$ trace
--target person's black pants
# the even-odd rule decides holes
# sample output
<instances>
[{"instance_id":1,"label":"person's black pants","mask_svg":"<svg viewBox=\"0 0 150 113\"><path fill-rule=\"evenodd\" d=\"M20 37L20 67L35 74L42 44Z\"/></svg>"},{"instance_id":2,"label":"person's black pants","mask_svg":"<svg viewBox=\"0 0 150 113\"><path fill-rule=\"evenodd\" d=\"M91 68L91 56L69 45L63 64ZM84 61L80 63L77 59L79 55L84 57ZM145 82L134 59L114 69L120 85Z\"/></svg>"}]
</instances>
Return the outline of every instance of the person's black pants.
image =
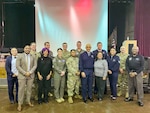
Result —
<instances>
[{"instance_id":1,"label":"person's black pants","mask_svg":"<svg viewBox=\"0 0 150 113\"><path fill-rule=\"evenodd\" d=\"M96 77L98 76L95 77L96 81L96 85L98 90L97 94L98 92L98 98L101 98L102 99L104 95L105 88L106 80L103 80L103 77Z\"/></svg>"},{"instance_id":2,"label":"person's black pants","mask_svg":"<svg viewBox=\"0 0 150 113\"><path fill-rule=\"evenodd\" d=\"M44 94L43 102L44 101L48 101L48 96L49 88L50 80L46 80L46 78L43 78L43 80L38 80L38 101L41 102L42 102L42 94Z\"/></svg>"}]
</instances>

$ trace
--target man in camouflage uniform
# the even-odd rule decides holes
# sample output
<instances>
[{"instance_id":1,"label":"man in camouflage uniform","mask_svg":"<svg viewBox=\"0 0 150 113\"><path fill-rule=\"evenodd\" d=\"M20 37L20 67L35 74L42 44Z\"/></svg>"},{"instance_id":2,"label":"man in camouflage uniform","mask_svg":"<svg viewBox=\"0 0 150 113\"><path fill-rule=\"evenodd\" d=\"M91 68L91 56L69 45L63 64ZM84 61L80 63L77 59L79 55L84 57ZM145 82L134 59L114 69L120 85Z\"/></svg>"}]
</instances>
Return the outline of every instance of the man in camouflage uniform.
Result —
<instances>
[{"instance_id":1,"label":"man in camouflage uniform","mask_svg":"<svg viewBox=\"0 0 150 113\"><path fill-rule=\"evenodd\" d=\"M127 77L127 73L125 69L125 66L126 60L128 56L127 52L126 54L125 52L125 48L126 47L122 46L120 48L120 53L117 54L118 57L119 55L120 61L120 66L118 78L118 91L117 96L125 95L125 98L128 98L128 88Z\"/></svg>"},{"instance_id":2,"label":"man in camouflage uniform","mask_svg":"<svg viewBox=\"0 0 150 113\"><path fill-rule=\"evenodd\" d=\"M62 55L65 60L66 60L70 57L70 53L67 49L67 43L64 42L62 45L63 51Z\"/></svg>"},{"instance_id":3,"label":"man in camouflage uniform","mask_svg":"<svg viewBox=\"0 0 150 113\"><path fill-rule=\"evenodd\" d=\"M35 98L33 99L38 100L38 95L37 97L38 93L38 89L37 76L35 71L34 83L33 81L33 83L34 85L32 89L32 98ZM30 45L31 50L30 53L32 55L38 60L39 56L40 58L40 53L36 52L36 43L34 42L33 41Z\"/></svg>"},{"instance_id":4,"label":"man in camouflage uniform","mask_svg":"<svg viewBox=\"0 0 150 113\"><path fill-rule=\"evenodd\" d=\"M67 49L68 46L66 42L65 41L62 45L63 51L62 56L67 62L67 60L70 56L70 53ZM68 75L68 70L66 69L65 75L66 79L65 88L65 95L67 92L67 81L68 77L67 79Z\"/></svg>"},{"instance_id":5,"label":"man in camouflage uniform","mask_svg":"<svg viewBox=\"0 0 150 113\"><path fill-rule=\"evenodd\" d=\"M50 43L49 42L45 42L44 44L44 48L45 48L49 49L49 53L48 58L49 56L52 60L54 58L53 53L50 49ZM42 55L42 51L40 51L41 56Z\"/></svg>"},{"instance_id":6,"label":"man in camouflage uniform","mask_svg":"<svg viewBox=\"0 0 150 113\"><path fill-rule=\"evenodd\" d=\"M81 41L77 41L76 45L77 47L76 51L76 55L79 59L80 55L81 54L86 50L84 50L80 47L82 46Z\"/></svg>"},{"instance_id":7,"label":"man in camouflage uniform","mask_svg":"<svg viewBox=\"0 0 150 113\"><path fill-rule=\"evenodd\" d=\"M82 98L79 94L80 79L80 74L78 64L79 66L79 59L80 58L76 57L76 53L75 49L72 49L71 51L71 55L68 59L66 63L68 70L68 78L67 82L68 94L68 101L70 104L73 103L73 99L72 98L74 94L75 91L76 96L75 94L75 98L77 98L82 99Z\"/></svg>"}]
</instances>

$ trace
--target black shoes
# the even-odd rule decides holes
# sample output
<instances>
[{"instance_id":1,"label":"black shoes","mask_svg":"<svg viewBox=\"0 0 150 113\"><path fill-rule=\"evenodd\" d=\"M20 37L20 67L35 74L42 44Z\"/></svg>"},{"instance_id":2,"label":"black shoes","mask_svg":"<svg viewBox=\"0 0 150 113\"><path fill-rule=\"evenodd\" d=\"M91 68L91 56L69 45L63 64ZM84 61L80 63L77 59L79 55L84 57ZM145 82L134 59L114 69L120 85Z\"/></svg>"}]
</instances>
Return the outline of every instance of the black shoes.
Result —
<instances>
[{"instance_id":1,"label":"black shoes","mask_svg":"<svg viewBox=\"0 0 150 113\"><path fill-rule=\"evenodd\" d=\"M114 100L118 99L112 95L109 97L113 100Z\"/></svg>"},{"instance_id":2,"label":"black shoes","mask_svg":"<svg viewBox=\"0 0 150 113\"><path fill-rule=\"evenodd\" d=\"M10 101L11 104L15 104L15 102L14 101Z\"/></svg>"},{"instance_id":3,"label":"black shoes","mask_svg":"<svg viewBox=\"0 0 150 113\"><path fill-rule=\"evenodd\" d=\"M48 100L44 100L44 103L49 103L49 101Z\"/></svg>"},{"instance_id":4,"label":"black shoes","mask_svg":"<svg viewBox=\"0 0 150 113\"><path fill-rule=\"evenodd\" d=\"M144 106L144 103L140 101L138 101L138 105L142 107Z\"/></svg>"},{"instance_id":5,"label":"black shoes","mask_svg":"<svg viewBox=\"0 0 150 113\"><path fill-rule=\"evenodd\" d=\"M89 97L88 98L92 103L94 100L94 99ZM83 102L86 103L87 103L87 99L83 99Z\"/></svg>"},{"instance_id":6,"label":"black shoes","mask_svg":"<svg viewBox=\"0 0 150 113\"><path fill-rule=\"evenodd\" d=\"M82 100L84 101L82 102L87 103L87 100L85 99Z\"/></svg>"},{"instance_id":7,"label":"black shoes","mask_svg":"<svg viewBox=\"0 0 150 113\"><path fill-rule=\"evenodd\" d=\"M133 101L133 98L127 98L123 101L128 102ZM144 106L144 103L142 101L138 101L138 105L142 107Z\"/></svg>"},{"instance_id":8,"label":"black shoes","mask_svg":"<svg viewBox=\"0 0 150 113\"><path fill-rule=\"evenodd\" d=\"M40 101L38 101L38 104L42 104L42 102Z\"/></svg>"},{"instance_id":9,"label":"black shoes","mask_svg":"<svg viewBox=\"0 0 150 113\"><path fill-rule=\"evenodd\" d=\"M94 100L94 99L89 97L88 98L92 103Z\"/></svg>"},{"instance_id":10,"label":"black shoes","mask_svg":"<svg viewBox=\"0 0 150 113\"><path fill-rule=\"evenodd\" d=\"M94 91L94 94L97 94L97 91Z\"/></svg>"},{"instance_id":11,"label":"black shoes","mask_svg":"<svg viewBox=\"0 0 150 113\"><path fill-rule=\"evenodd\" d=\"M102 98L98 98L98 101L102 101Z\"/></svg>"},{"instance_id":12,"label":"black shoes","mask_svg":"<svg viewBox=\"0 0 150 113\"><path fill-rule=\"evenodd\" d=\"M133 98L127 98L123 101L128 102L133 101Z\"/></svg>"},{"instance_id":13,"label":"black shoes","mask_svg":"<svg viewBox=\"0 0 150 113\"><path fill-rule=\"evenodd\" d=\"M114 100L118 99L115 97L110 98L113 100Z\"/></svg>"}]
</instances>

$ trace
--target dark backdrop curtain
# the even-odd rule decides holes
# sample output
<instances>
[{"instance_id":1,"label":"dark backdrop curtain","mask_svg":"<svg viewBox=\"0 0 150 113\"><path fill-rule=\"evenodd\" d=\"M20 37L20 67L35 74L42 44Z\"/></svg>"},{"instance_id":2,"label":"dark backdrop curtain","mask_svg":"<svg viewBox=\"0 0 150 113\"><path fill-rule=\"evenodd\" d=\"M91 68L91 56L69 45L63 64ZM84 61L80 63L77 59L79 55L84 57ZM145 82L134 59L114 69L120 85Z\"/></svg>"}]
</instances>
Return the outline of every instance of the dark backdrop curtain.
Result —
<instances>
[{"instance_id":1,"label":"dark backdrop curtain","mask_svg":"<svg viewBox=\"0 0 150 113\"><path fill-rule=\"evenodd\" d=\"M135 38L138 42L138 45L140 50L140 54L144 55L145 56L150 56L150 0L135 0L135 31L134 29L135 33L135 35L134 33Z\"/></svg>"},{"instance_id":2,"label":"dark backdrop curtain","mask_svg":"<svg viewBox=\"0 0 150 113\"><path fill-rule=\"evenodd\" d=\"M30 44L31 42L35 41L35 16L34 3L7 3L9 4L4 4L4 8L5 24L5 34L4 43L4 47L14 47L21 48L25 46L26 44Z\"/></svg>"}]
</instances>

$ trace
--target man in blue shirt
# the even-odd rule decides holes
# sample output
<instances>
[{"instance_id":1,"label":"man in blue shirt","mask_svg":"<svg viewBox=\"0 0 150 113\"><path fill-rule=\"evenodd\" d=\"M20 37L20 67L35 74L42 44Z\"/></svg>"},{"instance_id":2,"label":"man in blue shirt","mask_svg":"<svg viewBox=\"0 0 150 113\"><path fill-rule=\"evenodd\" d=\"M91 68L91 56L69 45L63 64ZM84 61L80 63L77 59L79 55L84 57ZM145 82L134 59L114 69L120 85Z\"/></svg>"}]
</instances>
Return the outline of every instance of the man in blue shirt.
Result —
<instances>
[{"instance_id":1,"label":"man in blue shirt","mask_svg":"<svg viewBox=\"0 0 150 113\"><path fill-rule=\"evenodd\" d=\"M8 89L9 99L11 104L14 104L16 100L17 104L18 102L18 79L17 78L18 74L18 70L16 68L16 63L17 53L17 49L16 48L12 48L11 51L11 55L7 57L5 67L7 74ZM13 92L14 88L14 84L16 87L16 96L14 101L14 93Z\"/></svg>"},{"instance_id":2,"label":"man in blue shirt","mask_svg":"<svg viewBox=\"0 0 150 113\"><path fill-rule=\"evenodd\" d=\"M94 60L94 56L92 52L89 50L91 50L91 46L92 45L88 44L86 46L86 51L84 52L80 55L79 64L79 69L81 73L81 78L82 90L82 94L83 100L86 104L87 100L87 92L88 94L88 99L93 102L92 92L93 76Z\"/></svg>"},{"instance_id":3,"label":"man in blue shirt","mask_svg":"<svg viewBox=\"0 0 150 113\"><path fill-rule=\"evenodd\" d=\"M107 52L103 49L102 48L102 42L98 42L97 45L97 49L93 51L94 57L96 58L98 52L102 52L103 54L103 58L106 59L107 57Z\"/></svg>"}]
</instances>

